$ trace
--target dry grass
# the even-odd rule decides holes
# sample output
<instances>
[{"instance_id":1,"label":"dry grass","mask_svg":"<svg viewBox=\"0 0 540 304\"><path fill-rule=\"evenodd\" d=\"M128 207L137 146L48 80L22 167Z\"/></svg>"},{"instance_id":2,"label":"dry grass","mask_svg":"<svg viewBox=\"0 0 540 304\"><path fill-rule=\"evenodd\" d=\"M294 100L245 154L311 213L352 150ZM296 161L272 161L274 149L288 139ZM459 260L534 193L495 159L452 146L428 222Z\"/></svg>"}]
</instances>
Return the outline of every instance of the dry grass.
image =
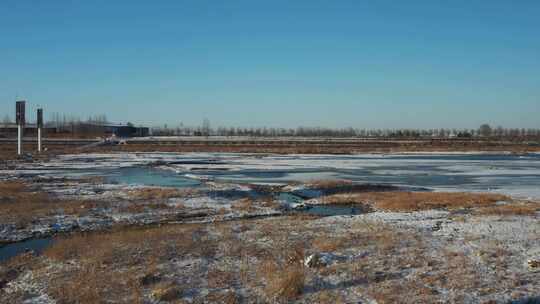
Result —
<instances>
[{"instance_id":1,"label":"dry grass","mask_svg":"<svg viewBox=\"0 0 540 304\"><path fill-rule=\"evenodd\" d=\"M475 270L472 260L462 252L458 252L449 250L443 253L445 258L445 269L439 274L438 283L443 285L447 288L451 288L456 290L477 289L481 283L479 275Z\"/></svg>"},{"instance_id":2,"label":"dry grass","mask_svg":"<svg viewBox=\"0 0 540 304\"><path fill-rule=\"evenodd\" d=\"M401 303L441 303L436 296L437 295L437 291L424 285L420 280L410 280L402 279L388 280L383 278L378 284L373 284L377 287L369 288L368 294L378 303L382 304Z\"/></svg>"},{"instance_id":3,"label":"dry grass","mask_svg":"<svg viewBox=\"0 0 540 304\"><path fill-rule=\"evenodd\" d=\"M160 281L156 264L180 256L190 255L205 258L214 256L216 252L216 243L203 234L200 225L186 225L181 227L173 227L121 230L102 233L80 234L67 238L60 239L44 252L44 256L59 262L76 261L77 267L63 272L60 277L52 278L47 291L60 303L97 303L107 298L114 302L117 301L135 303L142 301L142 285L157 283L154 289L156 298L166 300L180 297L181 290L174 284ZM148 282L142 278L148 278L152 276L157 278ZM141 272L146 274L141 277Z\"/></svg>"},{"instance_id":4,"label":"dry grass","mask_svg":"<svg viewBox=\"0 0 540 304\"><path fill-rule=\"evenodd\" d=\"M523 153L540 151L540 147L518 142L513 143L493 141L468 141L452 140L442 141L420 140L413 143L405 143L389 140L379 141L361 141L349 143L333 142L304 142L300 144L296 142L282 142L274 143L262 142L240 143L236 142L214 143L183 143L179 145L175 143L169 144L157 142L153 143L131 143L126 145L106 146L95 148L91 151L100 152L120 151L129 152L222 152L255 153L300 154L343 154L366 153L385 153L431 151L443 152L448 151L510 151L516 153Z\"/></svg>"},{"instance_id":5,"label":"dry grass","mask_svg":"<svg viewBox=\"0 0 540 304\"><path fill-rule=\"evenodd\" d=\"M239 298L235 293L231 291L226 291L228 292L211 292L205 297L204 302L205 303L211 303L230 304L234 304L241 303L240 299Z\"/></svg>"},{"instance_id":6,"label":"dry grass","mask_svg":"<svg viewBox=\"0 0 540 304\"><path fill-rule=\"evenodd\" d=\"M98 203L93 201L75 201L59 200L52 197L47 193L39 191L32 191L26 183L19 181L5 181L0 183L0 220L5 223L11 222L20 225L24 225L33 220L43 216L62 214L84 215L88 211L97 207Z\"/></svg>"},{"instance_id":7,"label":"dry grass","mask_svg":"<svg viewBox=\"0 0 540 304\"><path fill-rule=\"evenodd\" d=\"M113 268L109 269L104 269L103 265L95 263L83 263L76 271L64 273L61 279L54 280L48 287L48 291L51 296L56 299L58 303L102 303L104 299L123 299L123 301L131 303L143 303L141 287L134 273L128 273L119 271Z\"/></svg>"},{"instance_id":8,"label":"dry grass","mask_svg":"<svg viewBox=\"0 0 540 304\"><path fill-rule=\"evenodd\" d=\"M179 286L171 282L163 282L165 283L161 283L154 287L151 293L152 297L160 301L164 301L168 302L177 300L181 297L183 293L183 289Z\"/></svg>"},{"instance_id":9,"label":"dry grass","mask_svg":"<svg viewBox=\"0 0 540 304\"><path fill-rule=\"evenodd\" d=\"M98 303L107 298L112 302L122 302L137 303L142 301L143 291L151 286L150 293L156 300L171 301L181 298L183 288L188 286L179 285L166 280L167 276L163 274L159 264L179 258L191 257L212 260L218 251L218 241L210 236L205 226L197 225L182 225L150 228L119 228L109 232L78 234L60 239L44 252L44 256L55 261L77 266L66 268L59 276L47 277L51 282L48 286L48 292L60 303ZM230 285L231 274L211 268L209 275L209 284L217 288Z\"/></svg>"},{"instance_id":10,"label":"dry grass","mask_svg":"<svg viewBox=\"0 0 540 304\"><path fill-rule=\"evenodd\" d=\"M130 265L141 262L142 253L151 253L147 257L171 258L182 253L187 253L198 256L212 256L215 251L215 241L204 238L205 232L200 238L196 236L202 233L200 225L183 225L182 227L167 226L167 227L118 229L109 232L78 234L57 240L53 245L44 252L44 256L61 261L73 259L98 262L104 264L113 264Z\"/></svg>"},{"instance_id":11,"label":"dry grass","mask_svg":"<svg viewBox=\"0 0 540 304\"><path fill-rule=\"evenodd\" d=\"M336 291L331 292L331 291L326 290L321 292L317 293L316 303L325 304L342 304L346 303L342 296Z\"/></svg>"},{"instance_id":12,"label":"dry grass","mask_svg":"<svg viewBox=\"0 0 540 304\"><path fill-rule=\"evenodd\" d=\"M253 212L256 210L253 199L249 198L243 198L232 203L232 209L234 210L246 212L248 213Z\"/></svg>"},{"instance_id":13,"label":"dry grass","mask_svg":"<svg viewBox=\"0 0 540 304\"><path fill-rule=\"evenodd\" d=\"M218 288L224 288L230 285L234 278L234 274L231 272L217 269L213 269L208 272L207 278L208 280L208 286L213 289Z\"/></svg>"},{"instance_id":14,"label":"dry grass","mask_svg":"<svg viewBox=\"0 0 540 304\"><path fill-rule=\"evenodd\" d=\"M171 198L180 197L184 197L192 194L196 190L188 189L188 190L172 188L140 188L137 189L126 191L129 198L135 200L163 200Z\"/></svg>"},{"instance_id":15,"label":"dry grass","mask_svg":"<svg viewBox=\"0 0 540 304\"><path fill-rule=\"evenodd\" d=\"M352 186L353 182L349 180L337 179L330 179L328 180L312 180L307 182L306 184L308 187L320 189L330 189L342 187L348 187Z\"/></svg>"},{"instance_id":16,"label":"dry grass","mask_svg":"<svg viewBox=\"0 0 540 304\"><path fill-rule=\"evenodd\" d=\"M289 303L299 299L306 303L331 303L347 302L339 296L354 292L368 296L380 303L435 303L443 299L438 290L452 290L452 302L464 302L462 296L490 288L490 283L475 272L473 260L463 253L447 250L447 247L433 248L433 243L423 243L422 234L412 229L398 228L376 221L352 219L337 226L318 221L310 217L284 216L279 218L234 221L206 224L119 229L101 233L79 234L58 241L43 254L48 258L37 261L54 261L62 264L61 272L55 272L45 265L39 268L49 287L47 292L60 303L98 303L107 298L111 303L139 301L148 297L182 303L183 291L193 296L193 303L234 303L250 301L260 303ZM307 255L323 251L343 255L358 254L358 259L336 259L329 267L307 268L302 263ZM485 252L489 259L486 263L507 270L505 260L508 254L501 251L498 243ZM82 292L82 302L77 297L78 291ZM202 290L208 290L208 293L197 294ZM328 282L338 282L335 286Z\"/></svg>"},{"instance_id":17,"label":"dry grass","mask_svg":"<svg viewBox=\"0 0 540 304\"><path fill-rule=\"evenodd\" d=\"M142 203L130 202L130 203L119 208L119 211L123 212L134 213L143 213L149 210L163 210L177 208L177 209L183 207L181 206L173 207L161 202L153 203Z\"/></svg>"},{"instance_id":18,"label":"dry grass","mask_svg":"<svg viewBox=\"0 0 540 304\"><path fill-rule=\"evenodd\" d=\"M317 291L304 296L303 292L308 276L315 274L320 277L337 276L351 276L342 283L344 288L365 284L378 284L392 278L394 269L416 267L421 260L420 242L411 232L400 232L382 223L369 221L354 221L344 230L338 233L328 226L309 226L310 221L291 218L277 221L266 221L258 223L258 231L267 238L271 238L273 251L262 262L257 269L258 281L266 282L264 291L270 302L290 302L301 296L317 303L329 303L331 297L338 301L339 295L335 294L324 285L320 287L309 285ZM310 253L321 252L333 252L338 254L351 249L355 252L370 252L366 256L356 261L352 264L339 262L330 266L318 268L305 268L299 261L301 256L305 256L304 249ZM291 243L294 235L298 235L296 246ZM302 248L295 251L286 250L287 248ZM282 244L292 244L287 247Z\"/></svg>"},{"instance_id":19,"label":"dry grass","mask_svg":"<svg viewBox=\"0 0 540 304\"><path fill-rule=\"evenodd\" d=\"M469 208L490 206L500 201L513 201L509 197L499 194L479 193L445 192L368 192L362 193L338 194L325 197L321 200L328 204L349 204L353 203L360 204L369 204L379 209L394 211L406 211L404 212L434 209L450 209Z\"/></svg>"},{"instance_id":20,"label":"dry grass","mask_svg":"<svg viewBox=\"0 0 540 304\"><path fill-rule=\"evenodd\" d=\"M367 295L380 303L435 303L437 298L434 294L433 290L417 280L413 277L405 279L402 270L407 269L420 269L424 267L428 259L424 256L425 252L425 246L420 237L412 231L401 231L382 223L370 221L359 221L353 223L348 227L340 243L344 250L352 249L356 252L366 252L365 256L350 262L337 263L330 266L316 269L319 276L326 277L341 277L343 281L334 288L329 289L322 285L314 300L319 303L332 303L333 292L352 287L358 292Z\"/></svg>"},{"instance_id":21,"label":"dry grass","mask_svg":"<svg viewBox=\"0 0 540 304\"><path fill-rule=\"evenodd\" d=\"M306 276L306 270L304 269L303 262L304 255L302 250L298 250L295 252L289 253L287 260L268 259L261 263L259 267L260 279L267 283L264 290L266 295L271 301L286 302L296 299L302 294L304 288Z\"/></svg>"},{"instance_id":22,"label":"dry grass","mask_svg":"<svg viewBox=\"0 0 540 304\"><path fill-rule=\"evenodd\" d=\"M475 213L479 215L488 215L509 216L514 215L525 216L534 215L540 211L540 204L536 203L527 202L525 203L516 203L503 205L491 206L483 208L477 209Z\"/></svg>"},{"instance_id":23,"label":"dry grass","mask_svg":"<svg viewBox=\"0 0 540 304\"><path fill-rule=\"evenodd\" d=\"M318 251L323 252L333 252L347 246L348 242L348 239L343 237L333 237L329 238L321 237L317 237L312 243L312 248Z\"/></svg>"},{"instance_id":24,"label":"dry grass","mask_svg":"<svg viewBox=\"0 0 540 304\"><path fill-rule=\"evenodd\" d=\"M348 241L346 246L350 247L359 245L366 246L371 246L382 256L387 255L393 251L397 247L410 241L411 242L417 243L417 240L414 240L412 235L408 235L401 232L398 232L392 227L383 223L375 222L365 220L367 221L358 221L351 225L351 229L356 232L350 233L347 237Z\"/></svg>"},{"instance_id":25,"label":"dry grass","mask_svg":"<svg viewBox=\"0 0 540 304\"><path fill-rule=\"evenodd\" d=\"M264 198L260 203L261 207L269 208L274 209L279 209L281 206L281 204L276 200L272 197L267 197L269 198Z\"/></svg>"}]
</instances>

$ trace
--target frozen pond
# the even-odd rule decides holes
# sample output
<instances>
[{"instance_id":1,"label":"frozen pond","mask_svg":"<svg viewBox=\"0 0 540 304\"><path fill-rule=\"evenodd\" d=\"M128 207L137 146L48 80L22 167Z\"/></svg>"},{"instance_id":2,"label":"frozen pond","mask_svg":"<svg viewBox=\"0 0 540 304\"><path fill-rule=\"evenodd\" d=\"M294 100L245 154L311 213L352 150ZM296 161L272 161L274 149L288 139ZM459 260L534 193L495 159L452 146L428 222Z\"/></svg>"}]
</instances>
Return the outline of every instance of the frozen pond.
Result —
<instances>
[{"instance_id":1,"label":"frozen pond","mask_svg":"<svg viewBox=\"0 0 540 304\"><path fill-rule=\"evenodd\" d=\"M181 176L173 172L164 170L144 167L134 167L130 168L123 168L116 170L103 172L105 181L109 183L132 184L138 184L150 186L179 187L194 187L200 185L200 182L196 180Z\"/></svg>"},{"instance_id":2,"label":"frozen pond","mask_svg":"<svg viewBox=\"0 0 540 304\"><path fill-rule=\"evenodd\" d=\"M171 186L197 186L201 180L211 180L244 183L286 183L290 182L329 179L347 179L358 183L387 184L430 188L436 190L459 191L482 191L499 192L523 197L540 198L540 154L532 154L524 156L499 154L500 155L476 154L409 154L377 155L373 154L353 155L275 155L220 153L119 153L117 154L100 154L66 155L48 163L31 165L15 170L15 174L66 175L105 175L106 180L120 183Z\"/></svg>"}]
</instances>

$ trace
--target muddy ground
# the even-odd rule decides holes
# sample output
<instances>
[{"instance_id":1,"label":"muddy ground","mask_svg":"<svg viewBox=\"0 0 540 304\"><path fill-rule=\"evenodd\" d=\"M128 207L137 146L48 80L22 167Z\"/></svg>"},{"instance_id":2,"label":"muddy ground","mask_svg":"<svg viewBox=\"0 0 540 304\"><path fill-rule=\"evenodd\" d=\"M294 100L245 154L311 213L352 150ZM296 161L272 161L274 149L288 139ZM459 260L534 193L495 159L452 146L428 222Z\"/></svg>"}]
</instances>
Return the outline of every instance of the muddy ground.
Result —
<instances>
[{"instance_id":1,"label":"muddy ground","mask_svg":"<svg viewBox=\"0 0 540 304\"><path fill-rule=\"evenodd\" d=\"M63 141L61 138L49 138L52 142L45 142L44 150L41 155L37 154L37 142L25 141L23 149L24 153L33 153L34 157L45 158L52 156L69 153L88 153L133 152L174 152L178 153L193 152L257 153L290 154L346 154L369 153L428 152L469 152L473 151L492 152L506 152L521 154L540 152L540 142L536 140L528 140L517 138L508 140L496 139L416 139L412 138L408 139L374 138L370 139L348 138L335 140L330 138L326 141L322 138L266 138L249 137L245 138L225 137L198 137L168 138L137 138L122 142L127 144L95 145L82 142L77 144L68 138ZM13 161L17 159L15 143L2 142L0 146L0 161Z\"/></svg>"}]
</instances>

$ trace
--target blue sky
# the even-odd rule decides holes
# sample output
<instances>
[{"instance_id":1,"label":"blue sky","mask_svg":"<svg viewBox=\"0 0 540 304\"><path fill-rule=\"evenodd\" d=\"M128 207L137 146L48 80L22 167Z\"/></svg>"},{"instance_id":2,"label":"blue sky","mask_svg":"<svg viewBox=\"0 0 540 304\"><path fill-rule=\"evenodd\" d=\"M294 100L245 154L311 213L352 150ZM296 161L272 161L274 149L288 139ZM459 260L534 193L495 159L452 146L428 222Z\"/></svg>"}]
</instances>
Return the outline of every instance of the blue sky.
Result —
<instances>
[{"instance_id":1,"label":"blue sky","mask_svg":"<svg viewBox=\"0 0 540 304\"><path fill-rule=\"evenodd\" d=\"M307 126L374 128L407 128L476 127L485 122L510 127L540 127L540 1L427 1L280 1L134 1L43 1L1 0L0 5L0 115L13 115L15 97L27 99L32 112L40 103L47 113L60 112L85 117L105 112L110 120L121 122L198 125L206 116L213 125L290 127Z\"/></svg>"}]
</instances>

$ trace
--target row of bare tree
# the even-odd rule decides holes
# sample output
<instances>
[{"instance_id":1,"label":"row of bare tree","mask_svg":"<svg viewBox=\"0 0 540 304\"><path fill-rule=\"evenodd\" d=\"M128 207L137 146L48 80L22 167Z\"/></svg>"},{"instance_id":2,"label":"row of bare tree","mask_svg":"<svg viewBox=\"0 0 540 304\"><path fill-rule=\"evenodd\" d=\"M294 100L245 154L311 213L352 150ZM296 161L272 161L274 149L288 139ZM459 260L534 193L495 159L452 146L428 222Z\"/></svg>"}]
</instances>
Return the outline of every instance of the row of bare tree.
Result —
<instances>
[{"instance_id":1,"label":"row of bare tree","mask_svg":"<svg viewBox=\"0 0 540 304\"><path fill-rule=\"evenodd\" d=\"M337 129L318 127L276 128L258 127L260 128L224 127L211 128L208 120L205 120L201 126L195 127L188 127L181 125L171 128L166 125L162 127L155 127L151 129L152 135L157 136L241 136L264 137L337 137L343 138L352 137L395 138L419 138L423 137L446 138L469 138L486 137L509 138L527 138L536 139L540 138L540 129L508 128L499 127L493 128L486 124L482 125L477 129L448 129L444 128L436 129L371 129L345 128Z\"/></svg>"},{"instance_id":2,"label":"row of bare tree","mask_svg":"<svg viewBox=\"0 0 540 304\"><path fill-rule=\"evenodd\" d=\"M505 128L500 126L493 128L488 124L483 124L477 129L449 129L445 128L435 129L370 129L348 128L300 127L296 128L238 127L222 127L212 128L208 119L204 119L201 126L193 127L185 126L181 123L175 127L169 127L165 125L161 127L155 127L151 129L151 134L155 136L240 136L263 137L335 137L345 138L349 137L378 138L471 138L484 137L540 139L540 129L524 128ZM92 133L92 128L99 132L99 127L109 123L105 114L91 116L82 121L79 117L56 113L51 113L50 118L44 125L49 128L55 128L58 133L74 133L78 130L88 133ZM7 114L1 122L7 126L13 122Z\"/></svg>"}]
</instances>

